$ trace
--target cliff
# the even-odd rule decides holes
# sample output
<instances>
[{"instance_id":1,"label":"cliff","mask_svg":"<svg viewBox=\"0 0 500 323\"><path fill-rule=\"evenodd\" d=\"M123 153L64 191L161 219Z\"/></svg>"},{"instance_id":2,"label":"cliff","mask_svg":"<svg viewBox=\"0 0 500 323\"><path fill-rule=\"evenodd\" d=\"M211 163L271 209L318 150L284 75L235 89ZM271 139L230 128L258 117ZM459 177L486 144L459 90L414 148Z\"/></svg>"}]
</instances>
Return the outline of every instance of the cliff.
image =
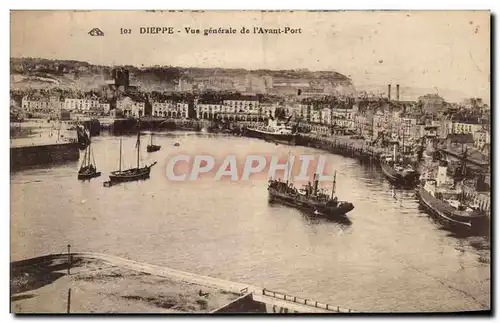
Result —
<instances>
[{"instance_id":1,"label":"cliff","mask_svg":"<svg viewBox=\"0 0 500 323\"><path fill-rule=\"evenodd\" d=\"M350 79L343 75L334 71L282 70L255 70L212 68L194 68L163 66L142 67L130 66L122 66L129 70L131 83L138 86L144 91L167 91L216 90L233 90L242 92L249 91L259 93L282 93L284 89L289 89L292 93L296 88L309 89L324 89L328 93L335 91L342 91L353 92L354 88ZM87 62L64 60L53 60L38 58L10 58L11 90L21 90L29 88L49 89L53 88L70 89L76 87L83 90L93 90L104 86L112 80L112 71L116 66L93 65Z\"/></svg>"}]
</instances>

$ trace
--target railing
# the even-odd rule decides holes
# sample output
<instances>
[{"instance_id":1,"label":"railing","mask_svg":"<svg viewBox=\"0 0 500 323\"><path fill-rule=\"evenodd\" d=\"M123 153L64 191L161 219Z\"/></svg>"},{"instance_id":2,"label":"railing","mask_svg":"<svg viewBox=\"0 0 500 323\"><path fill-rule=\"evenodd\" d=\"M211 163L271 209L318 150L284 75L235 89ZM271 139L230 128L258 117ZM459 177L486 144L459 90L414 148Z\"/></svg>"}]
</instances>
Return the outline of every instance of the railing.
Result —
<instances>
[{"instance_id":1,"label":"railing","mask_svg":"<svg viewBox=\"0 0 500 323\"><path fill-rule=\"evenodd\" d=\"M352 313L357 312L350 309L342 308L338 306L334 306L330 304L320 302L294 296L288 295L284 293L263 289L261 293L265 296L271 297L286 301L292 302L297 304L304 305L317 308L322 309L339 313Z\"/></svg>"}]
</instances>

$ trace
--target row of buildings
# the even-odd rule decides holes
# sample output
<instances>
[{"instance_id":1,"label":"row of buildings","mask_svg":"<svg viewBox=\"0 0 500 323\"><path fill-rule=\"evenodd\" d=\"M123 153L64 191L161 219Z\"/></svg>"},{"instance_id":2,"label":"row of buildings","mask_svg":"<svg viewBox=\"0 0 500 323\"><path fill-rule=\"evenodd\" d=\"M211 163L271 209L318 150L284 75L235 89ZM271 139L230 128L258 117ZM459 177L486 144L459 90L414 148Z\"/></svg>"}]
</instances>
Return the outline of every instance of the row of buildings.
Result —
<instances>
[{"instance_id":1,"label":"row of buildings","mask_svg":"<svg viewBox=\"0 0 500 323\"><path fill-rule=\"evenodd\" d=\"M58 115L63 111L93 115L106 115L130 117L138 117L149 116L163 118L173 118L186 119L191 116L199 119L212 120L219 119L231 121L263 121L270 117L275 117L278 110L283 110L285 115L310 126L312 130L324 135L330 134L332 130L356 133L368 138L375 138L381 133L389 134L399 138L404 137L408 142L415 141L425 136L433 136L445 138L449 134L472 134L476 146L480 147L490 142L490 131L485 125L475 121L458 121L447 118L442 115L434 115L431 120L424 118L421 112L411 106L401 109L373 107L360 109L356 103L348 107L329 107L319 108L313 104L291 103L287 104L279 103L260 103L257 96L247 96L227 97L219 102L206 102L196 99L192 103L167 100L148 102L129 96L121 96L112 104L94 96L79 98L39 97L27 95L23 97L21 106L25 112L33 114L42 113ZM146 105L151 105L149 110Z\"/></svg>"}]
</instances>

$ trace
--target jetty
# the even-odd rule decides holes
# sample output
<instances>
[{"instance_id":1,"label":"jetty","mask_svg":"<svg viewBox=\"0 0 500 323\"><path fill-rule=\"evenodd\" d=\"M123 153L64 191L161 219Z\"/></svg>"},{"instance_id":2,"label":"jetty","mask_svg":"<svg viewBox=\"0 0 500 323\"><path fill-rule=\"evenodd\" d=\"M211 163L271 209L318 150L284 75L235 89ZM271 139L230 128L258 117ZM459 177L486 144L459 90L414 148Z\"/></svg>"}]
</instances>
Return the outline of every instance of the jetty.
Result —
<instances>
[{"instance_id":1,"label":"jetty","mask_svg":"<svg viewBox=\"0 0 500 323\"><path fill-rule=\"evenodd\" d=\"M164 267L148 264L110 255L85 252L52 254L11 263L11 308L14 313L64 313L122 313L141 312L162 313L166 312L181 313L318 313L328 314L355 313L356 311L327 303L255 286L195 274Z\"/></svg>"}]
</instances>

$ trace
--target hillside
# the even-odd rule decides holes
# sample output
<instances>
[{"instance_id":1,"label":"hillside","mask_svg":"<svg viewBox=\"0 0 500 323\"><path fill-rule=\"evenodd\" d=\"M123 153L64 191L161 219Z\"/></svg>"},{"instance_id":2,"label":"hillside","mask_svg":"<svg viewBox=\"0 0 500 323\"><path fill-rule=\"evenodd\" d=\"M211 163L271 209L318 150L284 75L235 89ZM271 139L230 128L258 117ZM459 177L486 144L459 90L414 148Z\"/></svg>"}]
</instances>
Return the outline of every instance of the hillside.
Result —
<instances>
[{"instance_id":1,"label":"hillside","mask_svg":"<svg viewBox=\"0 0 500 323\"><path fill-rule=\"evenodd\" d=\"M272 91L273 85L280 86L293 86L293 84L299 84L304 87L322 87L326 86L337 87L353 92L354 88L349 78L339 73L332 71L320 71L314 72L306 70L258 70L207 68L190 68L166 66L140 67L132 66L122 66L130 70L131 84L140 86L143 91L165 91L174 90L180 81L189 86L196 85L218 89L240 90L250 88L257 92L265 92ZM111 80L112 69L118 66L109 66L93 65L87 62L63 60L53 60L37 58L10 58L11 90L21 90L30 88L52 88L56 87L65 89L78 88L86 90L97 89Z\"/></svg>"}]
</instances>

